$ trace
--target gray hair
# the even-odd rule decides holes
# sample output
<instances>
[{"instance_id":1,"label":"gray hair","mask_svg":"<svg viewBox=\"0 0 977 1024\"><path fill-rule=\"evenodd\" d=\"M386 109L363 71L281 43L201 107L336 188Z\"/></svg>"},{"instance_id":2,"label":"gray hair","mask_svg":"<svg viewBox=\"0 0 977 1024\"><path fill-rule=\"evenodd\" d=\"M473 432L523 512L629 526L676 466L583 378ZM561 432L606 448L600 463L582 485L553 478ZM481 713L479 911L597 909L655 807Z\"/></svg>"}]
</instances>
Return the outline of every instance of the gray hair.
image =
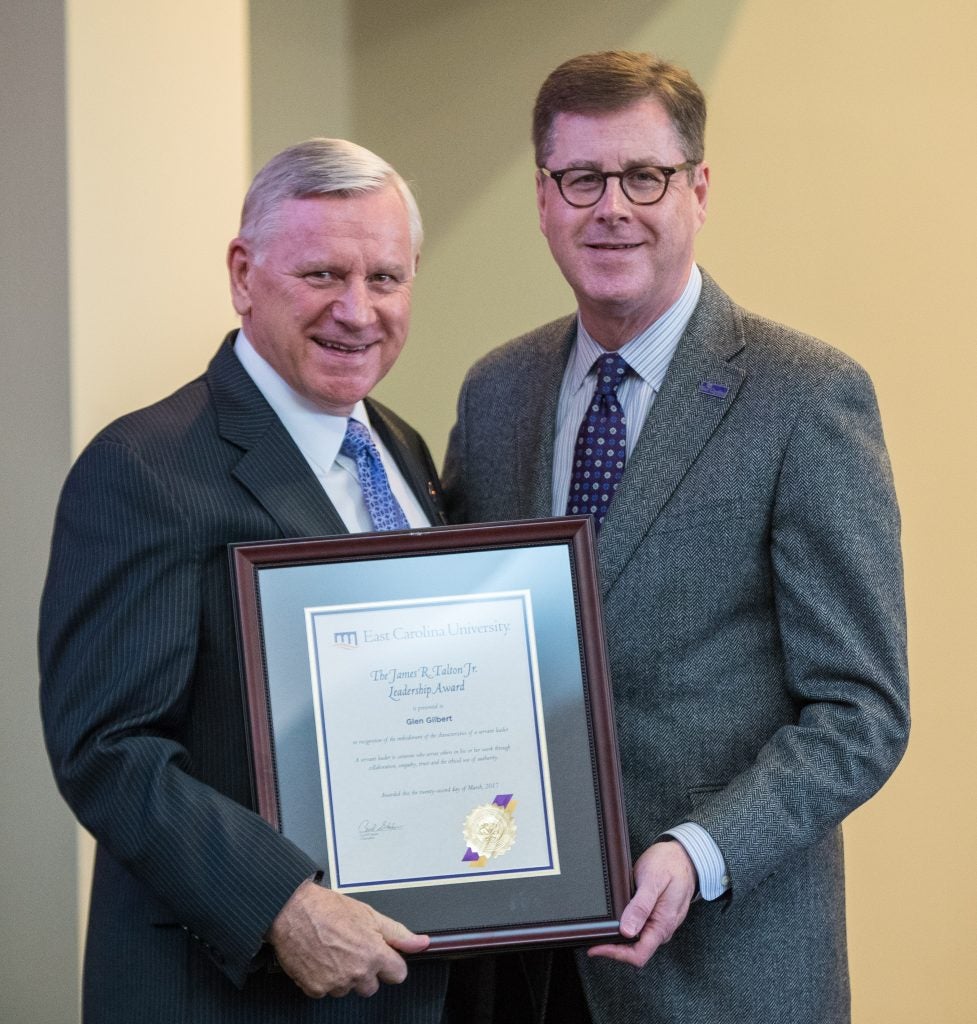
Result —
<instances>
[{"instance_id":1,"label":"gray hair","mask_svg":"<svg viewBox=\"0 0 977 1024\"><path fill-rule=\"evenodd\" d=\"M256 175L244 199L239 236L258 246L273 225L280 205L287 199L333 194L344 197L376 191L392 185L402 197L407 210L412 251L417 254L423 239L422 221L416 201L407 184L391 165L369 150L346 140L317 137L291 146L270 159Z\"/></svg>"}]
</instances>

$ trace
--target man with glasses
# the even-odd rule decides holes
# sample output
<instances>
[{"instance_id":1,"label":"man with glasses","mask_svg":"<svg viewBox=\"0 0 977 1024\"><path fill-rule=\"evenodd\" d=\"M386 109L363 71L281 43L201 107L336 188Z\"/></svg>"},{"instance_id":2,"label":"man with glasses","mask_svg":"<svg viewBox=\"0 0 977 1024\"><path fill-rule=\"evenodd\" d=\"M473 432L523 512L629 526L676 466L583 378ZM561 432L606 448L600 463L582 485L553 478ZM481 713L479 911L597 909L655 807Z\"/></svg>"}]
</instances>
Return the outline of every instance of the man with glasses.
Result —
<instances>
[{"instance_id":1,"label":"man with glasses","mask_svg":"<svg viewBox=\"0 0 977 1024\"><path fill-rule=\"evenodd\" d=\"M540 227L577 300L577 314L541 327L487 355L465 378L444 477L451 516L467 522L584 513L594 518L634 866L635 895L620 919L623 942L553 958L552 977L533 978L537 997L549 1000L546 1020L614 1022L841 1022L850 1019L840 821L881 786L901 758L908 736L908 694L898 512L873 389L865 373L836 349L739 308L694 261L694 240L705 219L711 174L704 160L705 100L688 71L645 54L614 51L571 58L548 77L536 100L533 128Z\"/></svg>"}]
</instances>

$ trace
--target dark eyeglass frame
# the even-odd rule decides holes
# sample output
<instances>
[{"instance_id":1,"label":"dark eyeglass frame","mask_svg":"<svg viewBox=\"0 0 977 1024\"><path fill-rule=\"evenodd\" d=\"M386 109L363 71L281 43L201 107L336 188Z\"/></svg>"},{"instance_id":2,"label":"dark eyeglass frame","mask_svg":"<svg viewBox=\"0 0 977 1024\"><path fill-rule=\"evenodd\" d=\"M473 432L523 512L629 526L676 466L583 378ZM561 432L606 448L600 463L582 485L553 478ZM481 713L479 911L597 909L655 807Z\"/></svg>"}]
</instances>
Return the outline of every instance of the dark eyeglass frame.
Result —
<instances>
[{"instance_id":1,"label":"dark eyeglass frame","mask_svg":"<svg viewBox=\"0 0 977 1024\"><path fill-rule=\"evenodd\" d=\"M666 196L672 176L679 172L697 167L698 161L687 161L674 166L644 165L621 171L606 172L584 167L571 167L553 171L541 165L537 169L555 182L563 200L573 207L583 209L597 205L605 194L608 178L618 178L623 195L634 205L648 206L657 204ZM573 201L564 193L562 181L564 176L572 171L585 172L600 176L602 180L601 190L592 202L582 203ZM652 200L637 200L631 196L625 183L625 176L640 170L652 170L664 175L665 183L660 196Z\"/></svg>"}]
</instances>

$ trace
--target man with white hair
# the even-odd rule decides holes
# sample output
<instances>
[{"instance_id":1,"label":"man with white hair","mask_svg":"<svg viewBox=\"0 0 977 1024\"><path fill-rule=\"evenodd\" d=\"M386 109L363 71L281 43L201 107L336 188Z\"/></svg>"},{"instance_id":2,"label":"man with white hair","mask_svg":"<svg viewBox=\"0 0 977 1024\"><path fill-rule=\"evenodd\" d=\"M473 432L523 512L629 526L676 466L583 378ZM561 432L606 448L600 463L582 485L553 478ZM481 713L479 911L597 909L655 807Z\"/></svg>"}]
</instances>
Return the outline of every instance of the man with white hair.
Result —
<instances>
[{"instance_id":1,"label":"man with white hair","mask_svg":"<svg viewBox=\"0 0 977 1024\"><path fill-rule=\"evenodd\" d=\"M278 154L258 173L245 200L240 231L227 252L231 291L242 329L228 334L205 373L167 398L108 425L86 448L68 477L59 505L41 617L42 710L49 752L61 792L98 843L84 977L84 1017L98 1023L437 1020L448 969L438 962L407 970L403 955L422 951L428 942L365 904L315 884L321 867L255 812L227 557L227 544L442 523L436 473L423 439L395 414L366 396L394 364L406 340L422 228L416 202L394 169L367 150L342 140L313 139Z\"/></svg>"}]
</instances>

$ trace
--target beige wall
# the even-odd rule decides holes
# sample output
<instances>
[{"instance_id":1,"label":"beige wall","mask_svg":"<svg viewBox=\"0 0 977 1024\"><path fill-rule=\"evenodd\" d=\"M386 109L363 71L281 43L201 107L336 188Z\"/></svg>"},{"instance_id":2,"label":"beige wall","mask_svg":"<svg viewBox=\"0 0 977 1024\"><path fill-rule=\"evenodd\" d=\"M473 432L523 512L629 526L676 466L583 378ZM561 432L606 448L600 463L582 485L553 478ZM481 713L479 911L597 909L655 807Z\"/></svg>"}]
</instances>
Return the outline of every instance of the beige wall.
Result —
<instances>
[{"instance_id":1,"label":"beige wall","mask_svg":"<svg viewBox=\"0 0 977 1024\"><path fill-rule=\"evenodd\" d=\"M233 323L223 262L227 243L235 231L243 191L250 177L247 11L243 0L170 0L164 5L134 5L123 0L67 0L67 14L72 428L76 450L113 416L161 397L202 369L202 360Z\"/></svg>"},{"instance_id":2,"label":"beige wall","mask_svg":"<svg viewBox=\"0 0 977 1024\"><path fill-rule=\"evenodd\" d=\"M691 66L712 101L707 147L715 184L699 254L704 265L744 304L824 337L861 360L876 379L902 503L910 611L915 730L907 759L885 791L846 823L855 1022L969 1022L976 1016L974 898L968 871L977 829L968 783L977 773L975 658L967 642L975 608L973 429L968 388L977 375L969 318L960 315L974 263L977 87L969 52L977 22L968 2L793 5L766 0L691 3L608 0L604 3L422 0L407 4L254 0L174 1L161 10L109 0L69 0L67 5L70 244L71 445L75 451L110 416L162 395L201 369L231 320L222 264L253 154L260 160L298 135L345 133L382 153L414 180L428 227L410 345L380 392L423 430L440 456L452 419L455 393L468 363L494 344L571 308L571 295L552 265L535 223L528 121L533 91L554 63L576 52L613 45L655 49ZM34 728L36 708L28 685L15 712ZM17 99L22 120L36 117L29 101ZM45 535L51 510L28 527Z\"/></svg>"},{"instance_id":3,"label":"beige wall","mask_svg":"<svg viewBox=\"0 0 977 1024\"><path fill-rule=\"evenodd\" d=\"M251 153L254 170L283 148L309 136L351 137L351 67L357 58L351 41L352 3L314 0L253 0L248 5L250 17Z\"/></svg>"}]
</instances>

